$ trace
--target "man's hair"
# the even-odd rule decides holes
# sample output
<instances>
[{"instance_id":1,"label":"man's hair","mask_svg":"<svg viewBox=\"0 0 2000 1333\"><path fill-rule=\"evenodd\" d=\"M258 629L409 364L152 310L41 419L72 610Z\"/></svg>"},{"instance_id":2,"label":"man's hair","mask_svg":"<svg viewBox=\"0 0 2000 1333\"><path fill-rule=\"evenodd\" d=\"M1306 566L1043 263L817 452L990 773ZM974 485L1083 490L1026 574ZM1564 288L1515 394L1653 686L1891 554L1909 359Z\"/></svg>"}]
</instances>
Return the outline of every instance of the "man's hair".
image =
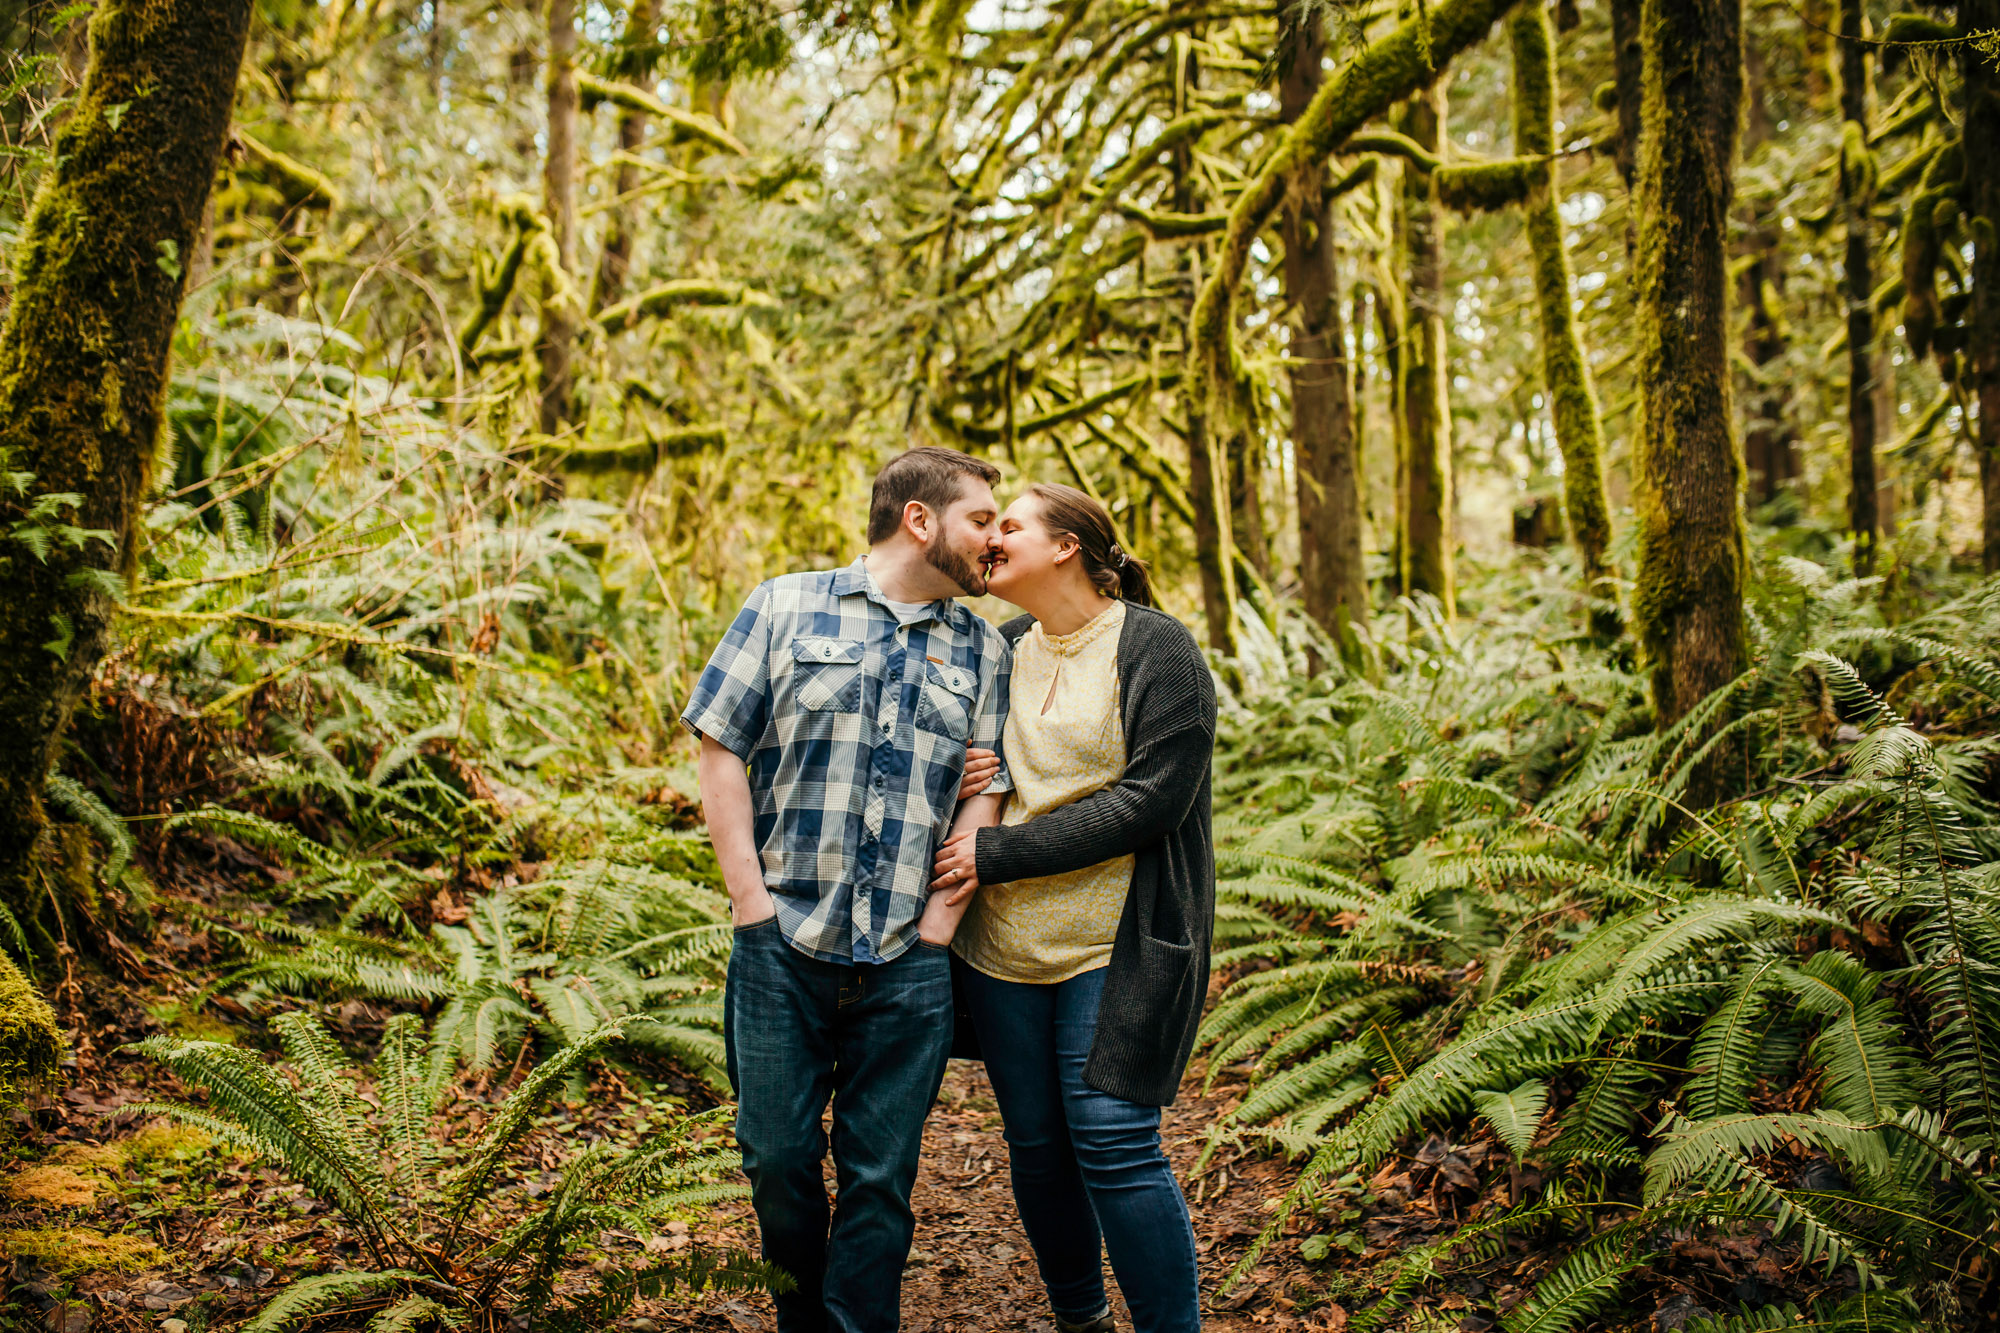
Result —
<instances>
[{"instance_id":1,"label":"man's hair","mask_svg":"<svg viewBox=\"0 0 2000 1333\"><path fill-rule=\"evenodd\" d=\"M991 486L1000 480L1000 471L995 466L955 449L927 446L912 448L890 460L874 477L866 540L872 545L888 539L899 527L905 506L912 500L923 503L939 516L962 495L966 477L977 477Z\"/></svg>"}]
</instances>

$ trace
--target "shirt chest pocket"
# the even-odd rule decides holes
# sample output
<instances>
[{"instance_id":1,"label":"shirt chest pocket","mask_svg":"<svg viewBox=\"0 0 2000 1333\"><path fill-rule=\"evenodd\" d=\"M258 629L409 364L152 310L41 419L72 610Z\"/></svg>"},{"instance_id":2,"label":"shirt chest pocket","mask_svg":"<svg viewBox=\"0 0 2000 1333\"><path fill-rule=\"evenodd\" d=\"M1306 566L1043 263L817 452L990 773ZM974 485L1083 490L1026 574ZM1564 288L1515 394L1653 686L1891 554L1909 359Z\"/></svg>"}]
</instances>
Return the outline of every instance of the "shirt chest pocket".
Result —
<instances>
[{"instance_id":1,"label":"shirt chest pocket","mask_svg":"<svg viewBox=\"0 0 2000 1333\"><path fill-rule=\"evenodd\" d=\"M968 669L926 661L924 679L920 690L915 724L921 729L962 741L969 737L978 686L978 674Z\"/></svg>"},{"instance_id":2,"label":"shirt chest pocket","mask_svg":"<svg viewBox=\"0 0 2000 1333\"><path fill-rule=\"evenodd\" d=\"M791 647L793 659L793 700L798 709L809 712L855 712L860 706L862 669L864 646L861 642L818 636L794 638Z\"/></svg>"}]
</instances>

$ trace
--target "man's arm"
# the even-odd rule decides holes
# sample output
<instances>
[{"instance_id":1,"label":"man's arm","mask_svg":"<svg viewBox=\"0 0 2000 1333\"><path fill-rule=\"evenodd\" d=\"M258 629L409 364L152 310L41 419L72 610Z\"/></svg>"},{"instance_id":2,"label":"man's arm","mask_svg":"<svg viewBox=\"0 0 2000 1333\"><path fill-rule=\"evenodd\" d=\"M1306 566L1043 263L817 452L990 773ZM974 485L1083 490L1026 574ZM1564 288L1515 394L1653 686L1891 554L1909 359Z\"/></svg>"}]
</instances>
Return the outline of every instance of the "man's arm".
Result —
<instances>
[{"instance_id":1,"label":"man's arm","mask_svg":"<svg viewBox=\"0 0 2000 1333\"><path fill-rule=\"evenodd\" d=\"M970 883L961 891L932 891L918 924L920 938L935 944L948 944L953 937L969 905L975 883ZM990 793L972 797L959 804L947 841L1000 821L1006 800L1005 793Z\"/></svg>"},{"instance_id":2,"label":"man's arm","mask_svg":"<svg viewBox=\"0 0 2000 1333\"><path fill-rule=\"evenodd\" d=\"M776 915L776 905L763 880L761 862L755 844L752 798L744 760L712 736L703 733L701 754L698 764L699 791L710 837L730 899L732 926L740 927L764 921Z\"/></svg>"}]
</instances>

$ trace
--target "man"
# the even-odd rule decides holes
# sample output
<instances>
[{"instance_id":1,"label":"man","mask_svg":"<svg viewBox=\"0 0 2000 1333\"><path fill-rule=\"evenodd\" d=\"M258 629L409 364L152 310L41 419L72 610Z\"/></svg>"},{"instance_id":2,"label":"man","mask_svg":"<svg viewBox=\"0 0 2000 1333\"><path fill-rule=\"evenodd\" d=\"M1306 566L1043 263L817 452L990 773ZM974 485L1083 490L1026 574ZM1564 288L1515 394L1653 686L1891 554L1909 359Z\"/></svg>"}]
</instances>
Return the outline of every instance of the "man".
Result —
<instances>
[{"instance_id":1,"label":"man","mask_svg":"<svg viewBox=\"0 0 2000 1333\"><path fill-rule=\"evenodd\" d=\"M909 1201L925 1117L942 1081L952 1029L948 930L921 931L934 851L950 833L996 820L1002 793L1012 789L1003 761L984 793L958 801L968 745L998 751L1007 700L1007 649L998 631L952 599L985 591L984 566L996 541L995 468L953 449L915 448L888 462L873 482L866 556L840 570L782 576L758 586L712 656L681 719L702 741L699 777L704 810L730 898L735 935L725 997L726 1065L738 1098L736 1129L768 1260L792 1274L798 1290L776 1298L780 1333L892 1333L899 1325L900 1281L914 1231ZM832 1097L836 1199L829 1229L820 1116Z\"/></svg>"}]
</instances>

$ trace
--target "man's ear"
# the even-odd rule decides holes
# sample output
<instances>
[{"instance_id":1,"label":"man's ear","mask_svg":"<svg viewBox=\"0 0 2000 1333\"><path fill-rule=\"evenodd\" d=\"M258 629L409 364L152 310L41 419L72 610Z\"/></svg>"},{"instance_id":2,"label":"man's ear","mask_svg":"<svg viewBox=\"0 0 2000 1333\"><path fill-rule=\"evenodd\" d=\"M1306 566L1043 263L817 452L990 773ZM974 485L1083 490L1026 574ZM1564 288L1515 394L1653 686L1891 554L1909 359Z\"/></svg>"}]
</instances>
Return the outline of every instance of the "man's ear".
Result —
<instances>
[{"instance_id":1,"label":"man's ear","mask_svg":"<svg viewBox=\"0 0 2000 1333\"><path fill-rule=\"evenodd\" d=\"M918 500L912 500L905 503L902 518L902 525L915 539L922 543L927 543L932 534L932 515L927 506Z\"/></svg>"}]
</instances>

